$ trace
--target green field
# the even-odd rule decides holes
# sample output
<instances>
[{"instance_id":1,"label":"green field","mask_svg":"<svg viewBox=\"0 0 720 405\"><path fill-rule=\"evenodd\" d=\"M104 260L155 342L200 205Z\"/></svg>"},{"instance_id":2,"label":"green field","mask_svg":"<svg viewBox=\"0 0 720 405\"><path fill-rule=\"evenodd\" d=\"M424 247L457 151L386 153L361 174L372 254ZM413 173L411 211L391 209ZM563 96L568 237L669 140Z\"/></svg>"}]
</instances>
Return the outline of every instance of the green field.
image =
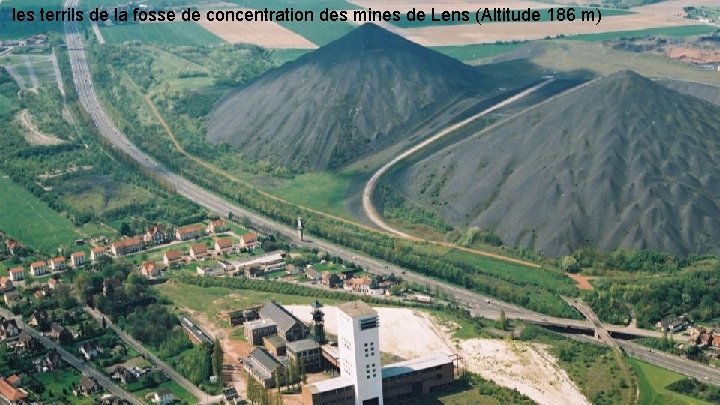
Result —
<instances>
[{"instance_id":1,"label":"green field","mask_svg":"<svg viewBox=\"0 0 720 405\"><path fill-rule=\"evenodd\" d=\"M687 26L652 28L639 30L623 31L617 31L594 34L587 34L571 36L567 36L566 39L586 41L604 41L636 37L659 36L686 37L707 34L719 28L708 25L689 25Z\"/></svg>"},{"instance_id":2,"label":"green field","mask_svg":"<svg viewBox=\"0 0 720 405\"><path fill-rule=\"evenodd\" d=\"M426 13L426 18L422 21L411 21L407 20L407 9L401 10L401 17L400 21L392 21L391 24L401 28L416 28L437 26L466 25L477 24L474 11L469 12L469 21L442 21L442 16L437 12L434 17L435 21L428 10L424 10ZM602 18L614 16L633 14L632 12L626 10L612 9L601 9ZM595 11L595 19L597 19L597 13L594 8L578 7L573 7L576 20L580 20L583 11ZM532 11L540 11L540 16L539 22L551 22L548 8L544 9L535 9ZM497 22L487 22L495 24ZM558 7L555 12L557 12Z\"/></svg>"},{"instance_id":3,"label":"green field","mask_svg":"<svg viewBox=\"0 0 720 405\"><path fill-rule=\"evenodd\" d=\"M709 404L705 402L668 390L665 387L674 382L686 378L682 375L632 358L627 359L637 376L640 394L638 403L641 405L680 404L686 404L690 405L701 404Z\"/></svg>"},{"instance_id":4,"label":"green field","mask_svg":"<svg viewBox=\"0 0 720 405\"><path fill-rule=\"evenodd\" d=\"M0 212L0 229L32 248L50 252L62 245L70 246L81 236L76 232L72 223L67 219L54 211L23 188L14 183L9 179L0 177L0 200L3 208Z\"/></svg>"},{"instance_id":5,"label":"green field","mask_svg":"<svg viewBox=\"0 0 720 405\"><path fill-rule=\"evenodd\" d=\"M522 45L521 43L497 43L493 44L476 44L460 46L446 46L432 47L432 49L461 61L471 61L494 56L516 49Z\"/></svg>"},{"instance_id":6,"label":"green field","mask_svg":"<svg viewBox=\"0 0 720 405\"><path fill-rule=\"evenodd\" d=\"M110 211L128 206L132 204L144 203L152 199L152 194L148 191L142 188L127 184L114 181L108 177L98 176L89 176L86 178L74 180L63 184L74 191L63 195L63 201L78 211L89 212L97 216L101 216Z\"/></svg>"},{"instance_id":7,"label":"green field","mask_svg":"<svg viewBox=\"0 0 720 405\"><path fill-rule=\"evenodd\" d=\"M315 209L335 215L350 218L350 214L346 206L346 202L355 174L344 172L340 173L314 172L296 176L289 180L282 180L276 187L268 188L268 192L293 203Z\"/></svg>"},{"instance_id":8,"label":"green field","mask_svg":"<svg viewBox=\"0 0 720 405\"><path fill-rule=\"evenodd\" d=\"M91 398L79 397L75 397L72 393L72 386L79 382L81 375L78 371L69 368L46 373L39 372L33 375L36 380L41 383L46 390L41 395L43 402L52 403L59 403L77 405L89 405L94 403ZM53 402L58 400L61 402Z\"/></svg>"},{"instance_id":9,"label":"green field","mask_svg":"<svg viewBox=\"0 0 720 405\"><path fill-rule=\"evenodd\" d=\"M0 94L0 117L4 117L13 113L17 110L17 105L14 101L7 97Z\"/></svg>"},{"instance_id":10,"label":"green field","mask_svg":"<svg viewBox=\"0 0 720 405\"><path fill-rule=\"evenodd\" d=\"M124 25L104 26L100 28L101 32L107 43L112 44L116 44L138 40L144 43L148 43L166 45L211 45L223 43L221 39L214 35L197 24L193 22L175 22L169 23L130 24Z\"/></svg>"}]
</instances>

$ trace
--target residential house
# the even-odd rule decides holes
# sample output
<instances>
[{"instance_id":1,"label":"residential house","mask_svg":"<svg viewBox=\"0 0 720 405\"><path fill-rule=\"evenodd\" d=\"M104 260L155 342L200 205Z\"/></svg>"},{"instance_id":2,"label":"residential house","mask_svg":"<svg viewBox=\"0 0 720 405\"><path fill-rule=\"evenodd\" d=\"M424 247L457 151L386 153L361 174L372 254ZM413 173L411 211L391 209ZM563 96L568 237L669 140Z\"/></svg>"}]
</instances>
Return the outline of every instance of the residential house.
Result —
<instances>
[{"instance_id":1,"label":"residential house","mask_svg":"<svg viewBox=\"0 0 720 405\"><path fill-rule=\"evenodd\" d=\"M30 272L32 276L37 277L46 274L47 270L47 265L46 263L41 261L37 261L30 264Z\"/></svg>"},{"instance_id":2,"label":"residential house","mask_svg":"<svg viewBox=\"0 0 720 405\"><path fill-rule=\"evenodd\" d=\"M94 262L98 261L100 257L102 257L106 255L106 251L104 247L96 247L92 249L91 250L91 260Z\"/></svg>"},{"instance_id":3,"label":"residential house","mask_svg":"<svg viewBox=\"0 0 720 405\"><path fill-rule=\"evenodd\" d=\"M257 319L259 320L248 321L244 323L244 331L245 339L253 345L261 345L265 336L277 335L277 326L271 319Z\"/></svg>"},{"instance_id":4,"label":"residential house","mask_svg":"<svg viewBox=\"0 0 720 405\"><path fill-rule=\"evenodd\" d=\"M36 327L42 331L49 329L51 321L46 311L40 310L35 310L31 315L28 323L32 326Z\"/></svg>"},{"instance_id":5,"label":"residential house","mask_svg":"<svg viewBox=\"0 0 720 405\"><path fill-rule=\"evenodd\" d=\"M260 309L259 314L262 319L268 319L274 322L277 326L277 333L287 341L290 342L306 338L309 333L307 326L291 313L283 307L272 301Z\"/></svg>"},{"instance_id":6,"label":"residential house","mask_svg":"<svg viewBox=\"0 0 720 405\"><path fill-rule=\"evenodd\" d=\"M284 252L280 251L272 252L260 257L241 262L235 264L238 270L244 272L250 276L255 276L263 273L269 271L281 269L285 267L286 263L284 260Z\"/></svg>"},{"instance_id":7,"label":"residential house","mask_svg":"<svg viewBox=\"0 0 720 405\"><path fill-rule=\"evenodd\" d=\"M218 264L214 264L210 266L197 266L196 269L197 274L203 276L220 276L225 274L225 270L224 270L222 265Z\"/></svg>"},{"instance_id":8,"label":"residential house","mask_svg":"<svg viewBox=\"0 0 720 405\"><path fill-rule=\"evenodd\" d=\"M165 405L172 404L175 400L174 395L169 389L164 389L154 393L151 397L151 402L160 405Z\"/></svg>"},{"instance_id":9,"label":"residential house","mask_svg":"<svg viewBox=\"0 0 720 405\"><path fill-rule=\"evenodd\" d=\"M60 343L65 344L72 342L73 338L71 333L67 329L61 325L55 322L51 324L49 335Z\"/></svg>"},{"instance_id":10,"label":"residential house","mask_svg":"<svg viewBox=\"0 0 720 405\"><path fill-rule=\"evenodd\" d=\"M74 387L73 391L76 396L82 396L80 395L89 396L101 392L102 388L97 382L94 378L84 375L83 375L80 380L78 384Z\"/></svg>"},{"instance_id":11,"label":"residential house","mask_svg":"<svg viewBox=\"0 0 720 405\"><path fill-rule=\"evenodd\" d=\"M36 351L42 347L39 341L23 330L18 336L17 342L14 347L24 353L32 353Z\"/></svg>"},{"instance_id":12,"label":"residential house","mask_svg":"<svg viewBox=\"0 0 720 405\"><path fill-rule=\"evenodd\" d=\"M364 294L369 294L371 289L372 284L372 280L368 277L361 277L357 278L353 278L344 282L344 286L343 288L347 291Z\"/></svg>"},{"instance_id":13,"label":"residential house","mask_svg":"<svg viewBox=\"0 0 720 405\"><path fill-rule=\"evenodd\" d=\"M78 350L79 352L86 361L89 361L98 356L101 351L95 343L90 342L86 342L81 344Z\"/></svg>"},{"instance_id":14,"label":"residential house","mask_svg":"<svg viewBox=\"0 0 720 405\"><path fill-rule=\"evenodd\" d=\"M318 271L313 267L314 266L309 265L307 266L305 273L306 277L314 283L316 283L321 280L322 274Z\"/></svg>"},{"instance_id":15,"label":"residential house","mask_svg":"<svg viewBox=\"0 0 720 405\"><path fill-rule=\"evenodd\" d=\"M141 274L148 278L153 278L157 277L161 274L159 266L153 261L146 261L140 266L140 270Z\"/></svg>"},{"instance_id":16,"label":"residential house","mask_svg":"<svg viewBox=\"0 0 720 405\"><path fill-rule=\"evenodd\" d=\"M72 267L77 268L85 264L86 262L86 257L84 252L75 252L73 253L72 253L70 258Z\"/></svg>"},{"instance_id":17,"label":"residential house","mask_svg":"<svg viewBox=\"0 0 720 405\"><path fill-rule=\"evenodd\" d=\"M64 270L66 266L65 263L65 258L61 256L60 257L56 257L52 259L49 261L50 269L53 271L59 271Z\"/></svg>"},{"instance_id":18,"label":"residential house","mask_svg":"<svg viewBox=\"0 0 720 405\"><path fill-rule=\"evenodd\" d=\"M672 315L662 319L656 323L656 327L661 331L665 331L673 333L680 331L686 328L690 324L685 316L678 316Z\"/></svg>"},{"instance_id":19,"label":"residential house","mask_svg":"<svg viewBox=\"0 0 720 405\"><path fill-rule=\"evenodd\" d=\"M253 249L257 247L258 245L258 239L256 234L252 233L247 233L249 234L245 234L240 237L239 247L245 249Z\"/></svg>"},{"instance_id":20,"label":"residential house","mask_svg":"<svg viewBox=\"0 0 720 405\"><path fill-rule=\"evenodd\" d=\"M153 243L151 244L158 245L167 242L167 235L164 227L160 224L155 224L150 226L149 226L147 231L144 237L144 242L149 243Z\"/></svg>"},{"instance_id":21,"label":"residential house","mask_svg":"<svg viewBox=\"0 0 720 405\"><path fill-rule=\"evenodd\" d=\"M21 384L22 379L21 376L17 375L18 374L13 374L5 379L7 383L11 385L16 388L19 388Z\"/></svg>"},{"instance_id":22,"label":"residential house","mask_svg":"<svg viewBox=\"0 0 720 405\"><path fill-rule=\"evenodd\" d=\"M7 307L11 307L15 306L19 302L21 297L18 291L8 291L3 294L3 298L5 303Z\"/></svg>"},{"instance_id":23,"label":"residential house","mask_svg":"<svg viewBox=\"0 0 720 405\"><path fill-rule=\"evenodd\" d=\"M219 261L217 265L221 267L225 272L231 272L235 270L236 269L235 265L230 262L226 261L222 260L224 261Z\"/></svg>"},{"instance_id":24,"label":"residential house","mask_svg":"<svg viewBox=\"0 0 720 405\"><path fill-rule=\"evenodd\" d=\"M8 270L8 276L11 280L15 282L20 281L24 279L24 272L22 267L16 267Z\"/></svg>"},{"instance_id":25,"label":"residential house","mask_svg":"<svg viewBox=\"0 0 720 405\"><path fill-rule=\"evenodd\" d=\"M49 289L53 290L60 286L60 282L59 280L54 278L50 278L48 281L47 286Z\"/></svg>"},{"instance_id":26,"label":"residential house","mask_svg":"<svg viewBox=\"0 0 720 405\"><path fill-rule=\"evenodd\" d=\"M103 281L103 294L105 297L112 296L115 290L122 288L122 281L118 279L106 279L104 280Z\"/></svg>"},{"instance_id":27,"label":"residential house","mask_svg":"<svg viewBox=\"0 0 720 405\"><path fill-rule=\"evenodd\" d=\"M215 247L214 245L215 250L218 254L230 251L232 249L233 245L232 239L228 238L219 238L215 240Z\"/></svg>"},{"instance_id":28,"label":"residential house","mask_svg":"<svg viewBox=\"0 0 720 405\"><path fill-rule=\"evenodd\" d=\"M18 404L25 404L26 402L27 394L13 385L8 379L0 379L0 403L13 405Z\"/></svg>"},{"instance_id":29,"label":"residential house","mask_svg":"<svg viewBox=\"0 0 720 405\"><path fill-rule=\"evenodd\" d=\"M11 239L6 239L5 243L7 249L11 255L16 255L18 251L22 246L17 240L10 238Z\"/></svg>"},{"instance_id":30,"label":"residential house","mask_svg":"<svg viewBox=\"0 0 720 405\"><path fill-rule=\"evenodd\" d=\"M260 348L256 348L250 352L249 356L243 362L246 371L257 380L266 388L274 388L276 384L276 377L281 385L285 383L285 378L284 366L264 349Z\"/></svg>"},{"instance_id":31,"label":"residential house","mask_svg":"<svg viewBox=\"0 0 720 405\"><path fill-rule=\"evenodd\" d=\"M344 282L340 276L336 273L328 272L330 271L325 271L322 274L321 284L325 286L332 289L339 288L343 288Z\"/></svg>"},{"instance_id":32,"label":"residential house","mask_svg":"<svg viewBox=\"0 0 720 405\"><path fill-rule=\"evenodd\" d=\"M119 381L124 384L129 384L138 381L139 377L139 373L133 370L131 370L122 366L117 366L112 373L111 378Z\"/></svg>"},{"instance_id":33,"label":"residential house","mask_svg":"<svg viewBox=\"0 0 720 405\"><path fill-rule=\"evenodd\" d=\"M175 234L176 239L181 241L185 241L198 238L204 235L204 231L205 229L203 225L197 224L193 224L195 225L190 225L177 228Z\"/></svg>"},{"instance_id":34,"label":"residential house","mask_svg":"<svg viewBox=\"0 0 720 405\"><path fill-rule=\"evenodd\" d=\"M133 253L138 252L143 249L143 244L141 239L137 237L130 238L113 242L111 245L111 251L113 255L118 256L122 256Z\"/></svg>"},{"instance_id":35,"label":"residential house","mask_svg":"<svg viewBox=\"0 0 720 405\"><path fill-rule=\"evenodd\" d=\"M43 300L46 296L50 295L49 290L46 288L39 288L41 289L37 289L33 294L34 297L39 301Z\"/></svg>"},{"instance_id":36,"label":"residential house","mask_svg":"<svg viewBox=\"0 0 720 405\"><path fill-rule=\"evenodd\" d=\"M720 348L720 334L714 334L712 338L711 345L716 348Z\"/></svg>"},{"instance_id":37,"label":"residential house","mask_svg":"<svg viewBox=\"0 0 720 405\"><path fill-rule=\"evenodd\" d=\"M13 340L17 339L18 335L20 334L20 330L15 319L7 319L3 317L0 317L0 341Z\"/></svg>"},{"instance_id":38,"label":"residential house","mask_svg":"<svg viewBox=\"0 0 720 405\"><path fill-rule=\"evenodd\" d=\"M218 219L220 220L217 220L211 221L207 228L207 232L210 233L219 233L224 232L229 230L229 228L224 220Z\"/></svg>"},{"instance_id":39,"label":"residential house","mask_svg":"<svg viewBox=\"0 0 720 405\"><path fill-rule=\"evenodd\" d=\"M236 404L240 403L240 398L239 394L235 388L231 386L231 387L224 388L223 392L224 400L226 404Z\"/></svg>"},{"instance_id":40,"label":"residential house","mask_svg":"<svg viewBox=\"0 0 720 405\"><path fill-rule=\"evenodd\" d=\"M14 286L12 280L8 277L0 277L0 292L4 292L13 290Z\"/></svg>"},{"instance_id":41,"label":"residential house","mask_svg":"<svg viewBox=\"0 0 720 405\"><path fill-rule=\"evenodd\" d=\"M206 256L207 254L207 247L205 244L199 243L198 244L194 244L190 247L189 252L189 254L193 259L198 260Z\"/></svg>"},{"instance_id":42,"label":"residential house","mask_svg":"<svg viewBox=\"0 0 720 405\"><path fill-rule=\"evenodd\" d=\"M61 357L57 351L52 348L46 355L41 364L41 369L46 372L56 370L60 365L61 361Z\"/></svg>"},{"instance_id":43,"label":"residential house","mask_svg":"<svg viewBox=\"0 0 720 405\"><path fill-rule=\"evenodd\" d=\"M169 250L164 253L163 259L163 263L167 266L169 266L173 263L177 262L182 259L182 254L180 251L176 250Z\"/></svg>"}]
</instances>

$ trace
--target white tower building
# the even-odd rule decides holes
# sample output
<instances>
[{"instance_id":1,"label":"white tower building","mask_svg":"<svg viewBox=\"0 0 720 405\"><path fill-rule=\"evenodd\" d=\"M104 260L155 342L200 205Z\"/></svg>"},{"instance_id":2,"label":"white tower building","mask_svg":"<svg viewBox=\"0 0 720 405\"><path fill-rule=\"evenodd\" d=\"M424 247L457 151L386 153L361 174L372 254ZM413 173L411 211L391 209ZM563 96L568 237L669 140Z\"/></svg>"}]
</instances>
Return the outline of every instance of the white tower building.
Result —
<instances>
[{"instance_id":1,"label":"white tower building","mask_svg":"<svg viewBox=\"0 0 720 405\"><path fill-rule=\"evenodd\" d=\"M341 376L349 379L353 382L355 389L355 405L383 405L381 366L379 340L379 320L377 312L361 300L340 304L337 318L338 328L338 345Z\"/></svg>"}]
</instances>

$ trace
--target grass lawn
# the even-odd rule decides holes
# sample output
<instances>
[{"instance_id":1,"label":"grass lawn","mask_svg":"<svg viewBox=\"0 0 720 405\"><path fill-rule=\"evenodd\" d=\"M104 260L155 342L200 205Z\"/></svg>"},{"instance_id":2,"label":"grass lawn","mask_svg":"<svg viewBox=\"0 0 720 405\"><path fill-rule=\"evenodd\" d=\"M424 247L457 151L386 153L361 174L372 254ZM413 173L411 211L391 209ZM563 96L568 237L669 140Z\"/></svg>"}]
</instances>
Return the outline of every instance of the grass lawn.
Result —
<instances>
[{"instance_id":1,"label":"grass lawn","mask_svg":"<svg viewBox=\"0 0 720 405\"><path fill-rule=\"evenodd\" d=\"M664 387L685 377L683 375L631 358L627 358L637 376L640 393L639 405L664 404L686 404L690 405L699 404L707 404L707 402L701 401L669 390Z\"/></svg>"},{"instance_id":2,"label":"grass lawn","mask_svg":"<svg viewBox=\"0 0 720 405\"><path fill-rule=\"evenodd\" d=\"M3 208L0 212L0 228L12 237L33 248L49 252L62 245L69 247L73 245L75 240L81 237L71 222L50 208L46 204L35 197L26 190L8 179L0 177L0 204Z\"/></svg>"},{"instance_id":3,"label":"grass lawn","mask_svg":"<svg viewBox=\"0 0 720 405\"><path fill-rule=\"evenodd\" d=\"M72 393L72 386L78 383L81 377L80 373L74 369L70 368L66 368L61 370L57 370L47 373L37 373L33 375L36 380L42 384L45 389L41 396L43 402L54 403L59 400L59 403L79 405L89 405L94 403L91 398L82 398L75 397ZM64 389L68 394L63 394Z\"/></svg>"},{"instance_id":4,"label":"grass lawn","mask_svg":"<svg viewBox=\"0 0 720 405\"><path fill-rule=\"evenodd\" d=\"M104 26L100 28L103 36L108 44L115 44L137 40L145 43L169 45L210 45L219 44L223 42L222 40L199 25L193 22L174 22L170 23L157 23Z\"/></svg>"},{"instance_id":5,"label":"grass lawn","mask_svg":"<svg viewBox=\"0 0 720 405\"><path fill-rule=\"evenodd\" d=\"M158 385L157 387L151 388L146 388L132 393L139 398L144 398L148 393L155 392L165 389L169 389L174 395L176 399L188 404L196 403L196 398L186 390L179 385L175 381L171 380Z\"/></svg>"},{"instance_id":6,"label":"grass lawn","mask_svg":"<svg viewBox=\"0 0 720 405\"><path fill-rule=\"evenodd\" d=\"M296 176L292 179L283 181L271 188L267 187L268 192L293 203L315 209L335 215L350 218L350 214L345 205L355 174L346 172L340 173L313 172Z\"/></svg>"},{"instance_id":7,"label":"grass lawn","mask_svg":"<svg viewBox=\"0 0 720 405\"><path fill-rule=\"evenodd\" d=\"M102 216L104 213L125 207L137 203L144 203L153 198L152 194L147 190L131 185L117 182L101 177L90 177L90 178L72 181L70 185L74 188L79 188L79 190L65 195L62 200L69 205L80 211L93 213L97 216Z\"/></svg>"}]
</instances>

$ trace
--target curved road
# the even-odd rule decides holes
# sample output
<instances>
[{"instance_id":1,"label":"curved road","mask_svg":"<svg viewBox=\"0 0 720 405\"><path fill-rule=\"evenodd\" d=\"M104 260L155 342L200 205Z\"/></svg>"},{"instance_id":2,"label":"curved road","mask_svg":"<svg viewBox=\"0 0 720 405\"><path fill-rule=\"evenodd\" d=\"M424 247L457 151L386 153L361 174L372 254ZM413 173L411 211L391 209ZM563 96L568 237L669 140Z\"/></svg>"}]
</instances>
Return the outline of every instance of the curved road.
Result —
<instances>
[{"instance_id":1,"label":"curved road","mask_svg":"<svg viewBox=\"0 0 720 405\"><path fill-rule=\"evenodd\" d=\"M381 177L400 162L410 156L418 152L442 138L459 129L497 110L523 98L555 80L553 78L542 82L500 102L466 119L445 128L432 136L404 151L384 165L374 173L365 185L362 196L362 203L364 211L370 220L376 225L382 229L405 239L420 241L427 241L425 240L403 232L387 224L376 209L373 203L373 196L378 182Z\"/></svg>"}]
</instances>

